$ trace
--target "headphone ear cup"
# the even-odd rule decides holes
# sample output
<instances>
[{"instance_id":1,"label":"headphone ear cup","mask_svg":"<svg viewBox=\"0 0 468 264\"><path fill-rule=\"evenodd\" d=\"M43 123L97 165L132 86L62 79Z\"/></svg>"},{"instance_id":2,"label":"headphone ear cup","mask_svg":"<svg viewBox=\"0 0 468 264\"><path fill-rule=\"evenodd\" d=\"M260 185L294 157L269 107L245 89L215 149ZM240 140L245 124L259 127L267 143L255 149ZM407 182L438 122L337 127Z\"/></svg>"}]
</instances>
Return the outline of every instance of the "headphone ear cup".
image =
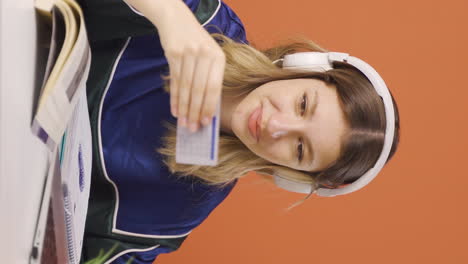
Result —
<instances>
[{"instance_id":1,"label":"headphone ear cup","mask_svg":"<svg viewBox=\"0 0 468 264\"><path fill-rule=\"evenodd\" d=\"M285 190L292 192L308 194L315 190L312 189L313 186L309 184L299 183L282 177L276 174L273 175L273 176L275 184L279 187Z\"/></svg>"},{"instance_id":2,"label":"headphone ear cup","mask_svg":"<svg viewBox=\"0 0 468 264\"><path fill-rule=\"evenodd\" d=\"M324 72L333 68L329 60L329 52L302 52L286 55L285 54L283 61L283 65L282 63L284 69L291 69L308 70L315 71Z\"/></svg>"}]
</instances>

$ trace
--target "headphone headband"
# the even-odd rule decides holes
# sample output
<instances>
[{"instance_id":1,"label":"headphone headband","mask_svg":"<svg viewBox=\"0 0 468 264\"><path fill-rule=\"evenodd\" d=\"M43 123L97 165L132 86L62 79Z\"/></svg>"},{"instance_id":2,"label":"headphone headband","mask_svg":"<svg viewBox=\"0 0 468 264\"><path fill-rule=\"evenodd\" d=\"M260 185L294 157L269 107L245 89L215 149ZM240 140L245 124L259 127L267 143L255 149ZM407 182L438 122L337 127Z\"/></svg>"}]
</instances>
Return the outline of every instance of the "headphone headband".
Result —
<instances>
[{"instance_id":1,"label":"headphone headband","mask_svg":"<svg viewBox=\"0 0 468 264\"><path fill-rule=\"evenodd\" d=\"M317 71L326 71L333 68L332 63L335 61L345 62L355 67L368 78L378 94L383 100L386 117L386 128L384 140L384 145L381 153L377 161L374 166L358 179L354 182L343 187L335 189L321 188L314 191L320 196L330 197L347 194L358 190L365 186L374 179L384 166L390 152L393 142L395 127L394 107L390 93L385 83L378 73L370 65L355 57L350 56L346 53L332 52L325 53L323 52L302 52L293 54L286 55L283 60L283 68L288 69L295 69ZM286 179L278 175L274 175L276 185L289 191L301 193L310 193L313 187L309 184L301 183Z\"/></svg>"}]
</instances>

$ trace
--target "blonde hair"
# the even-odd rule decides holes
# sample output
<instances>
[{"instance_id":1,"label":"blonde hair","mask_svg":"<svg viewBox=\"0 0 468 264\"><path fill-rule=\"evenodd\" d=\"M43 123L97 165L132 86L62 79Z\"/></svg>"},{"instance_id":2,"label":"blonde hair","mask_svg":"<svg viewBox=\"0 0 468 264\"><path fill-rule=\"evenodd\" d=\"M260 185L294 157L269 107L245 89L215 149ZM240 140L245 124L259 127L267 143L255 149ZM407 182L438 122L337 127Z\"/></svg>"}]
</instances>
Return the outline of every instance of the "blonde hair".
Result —
<instances>
[{"instance_id":1,"label":"blonde hair","mask_svg":"<svg viewBox=\"0 0 468 264\"><path fill-rule=\"evenodd\" d=\"M164 156L164 162L172 173L183 177L192 175L208 184L215 184L226 185L252 171L264 175L279 175L284 178L313 185L313 191L319 187L319 178L327 186L336 187L359 177L374 164L383 146L383 134L385 130L385 116L382 102L370 83L360 72L353 67L344 63L335 63L333 69L326 72L294 71L282 69L281 63L272 63L288 54L304 51L313 51L326 52L326 50L309 40L301 38L272 48L261 51L247 44L235 42L221 34L212 34L222 48L226 56L226 64L222 91L225 96L234 97L246 95L258 87L271 81L302 78L314 78L335 85L344 107L345 115L350 119L351 129L350 135L342 144L342 148L345 155L351 153L355 157L346 157L342 155L326 169L319 172L305 172L274 164L254 154L236 137L221 133L219 143L219 162L217 167L179 164L175 162L175 128L173 124L166 123L168 130L167 134L163 139L163 147L156 150ZM363 142L361 135L379 135L371 137L369 142L372 146L370 154L363 158L357 152L353 142ZM358 114L365 110L364 123L372 123L363 126L362 117ZM165 88L169 92L169 78L165 77L166 81ZM389 160L393 154L397 144L394 144ZM396 131L396 143L398 142L398 125ZM371 115L375 118L367 119L367 115ZM364 163L357 166L353 163ZM368 107L375 110L369 112ZM396 108L397 122L398 114ZM364 147L361 145L356 148Z\"/></svg>"}]
</instances>

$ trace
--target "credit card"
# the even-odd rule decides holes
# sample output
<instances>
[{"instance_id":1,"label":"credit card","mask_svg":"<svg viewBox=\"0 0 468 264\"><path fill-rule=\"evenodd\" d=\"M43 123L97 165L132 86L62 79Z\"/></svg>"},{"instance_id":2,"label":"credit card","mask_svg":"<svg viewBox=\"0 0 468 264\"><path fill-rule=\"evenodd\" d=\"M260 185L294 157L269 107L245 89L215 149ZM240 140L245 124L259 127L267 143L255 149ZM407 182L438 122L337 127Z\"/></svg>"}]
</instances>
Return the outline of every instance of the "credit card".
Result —
<instances>
[{"instance_id":1,"label":"credit card","mask_svg":"<svg viewBox=\"0 0 468 264\"><path fill-rule=\"evenodd\" d=\"M199 129L193 133L186 127L177 126L176 139L176 163L198 165L203 165L214 166L218 164L218 148L220 124L220 103L219 103L210 124L206 126L199 126Z\"/></svg>"}]
</instances>

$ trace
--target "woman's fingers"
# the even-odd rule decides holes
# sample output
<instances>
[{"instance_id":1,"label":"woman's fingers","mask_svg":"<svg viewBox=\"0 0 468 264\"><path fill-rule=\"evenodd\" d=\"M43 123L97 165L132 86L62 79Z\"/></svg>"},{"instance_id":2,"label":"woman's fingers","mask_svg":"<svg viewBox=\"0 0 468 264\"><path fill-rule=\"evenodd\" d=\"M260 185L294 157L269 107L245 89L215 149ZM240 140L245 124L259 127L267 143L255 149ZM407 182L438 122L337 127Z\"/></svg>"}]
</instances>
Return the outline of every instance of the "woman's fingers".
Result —
<instances>
[{"instance_id":1,"label":"woman's fingers","mask_svg":"<svg viewBox=\"0 0 468 264\"><path fill-rule=\"evenodd\" d=\"M180 76L178 91L178 121L180 125L186 127L187 125L187 121L190 99L192 92L192 84L194 71L194 67L196 62L195 57L191 51L189 52L185 52L181 65L181 69Z\"/></svg>"},{"instance_id":2,"label":"woman's fingers","mask_svg":"<svg viewBox=\"0 0 468 264\"><path fill-rule=\"evenodd\" d=\"M201 120L200 116L202 104L204 97L206 93L206 85L208 77L211 64L211 60L206 56L201 55L197 61L196 66L193 77L192 88L190 99L190 103L188 116L189 124L189 129L194 133L198 128Z\"/></svg>"},{"instance_id":3,"label":"woman's fingers","mask_svg":"<svg viewBox=\"0 0 468 264\"><path fill-rule=\"evenodd\" d=\"M171 57L168 56L167 58L169 66L170 72L169 71L170 77L170 102L171 112L174 117L178 117L178 112L179 88L181 65L181 59L176 57L171 56Z\"/></svg>"},{"instance_id":4,"label":"woman's fingers","mask_svg":"<svg viewBox=\"0 0 468 264\"><path fill-rule=\"evenodd\" d=\"M208 119L208 124L213 116L214 116L217 105L220 103L220 98L224 74L225 64L225 58L224 53L221 52L217 54L211 66L209 71L206 91L201 111L201 119Z\"/></svg>"},{"instance_id":5,"label":"woman's fingers","mask_svg":"<svg viewBox=\"0 0 468 264\"><path fill-rule=\"evenodd\" d=\"M225 56L221 49L214 40L210 39L214 45L205 44L201 46L191 45L187 46L178 52L171 50L166 51L166 55L170 69L170 97L171 111L174 116L178 118L178 125L189 128L193 132L197 131L201 123L204 125L208 125L215 112L218 102L219 104L222 85L222 81L224 76L225 60Z\"/></svg>"}]
</instances>

